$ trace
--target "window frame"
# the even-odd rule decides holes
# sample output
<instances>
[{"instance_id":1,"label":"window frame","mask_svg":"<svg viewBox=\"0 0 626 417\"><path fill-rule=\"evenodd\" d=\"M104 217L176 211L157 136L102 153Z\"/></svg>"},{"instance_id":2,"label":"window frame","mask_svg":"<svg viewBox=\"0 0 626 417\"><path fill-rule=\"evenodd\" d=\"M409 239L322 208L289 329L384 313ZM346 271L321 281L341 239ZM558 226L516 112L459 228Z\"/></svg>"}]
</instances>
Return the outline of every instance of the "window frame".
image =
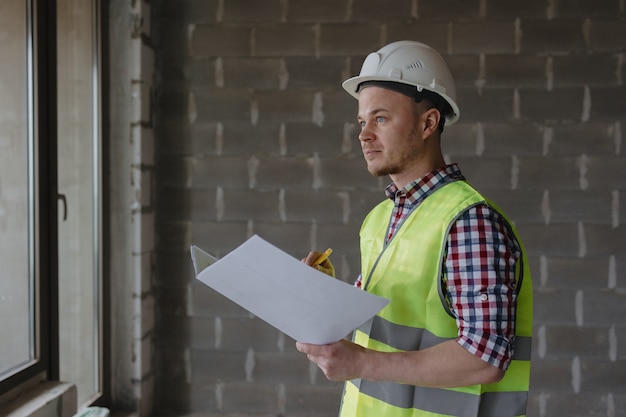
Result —
<instances>
[{"instance_id":1,"label":"window frame","mask_svg":"<svg viewBox=\"0 0 626 417\"><path fill-rule=\"evenodd\" d=\"M28 101L28 139L30 148L28 164L32 164L30 171L33 176L29 198L32 196L33 231L32 258L30 262L34 277L32 292L33 302L34 358L31 362L0 381L0 395L42 375L49 380L54 380L59 375L53 358L58 355L58 338L53 330L58 326L58 305L55 301L58 278L55 266L57 257L56 230L56 219L58 214L56 188L56 93L55 89L56 81L55 14L56 1L24 0L27 8L26 25L27 60L29 76L27 81Z\"/></svg>"},{"instance_id":2,"label":"window frame","mask_svg":"<svg viewBox=\"0 0 626 417\"><path fill-rule=\"evenodd\" d=\"M102 76L104 72L102 60L102 2L98 0L57 0L56 19L57 28L56 39L57 45L58 75L56 87L59 100L57 137L58 151L56 155L59 193L68 193L68 211L76 215L81 205L80 199L68 189L79 184L62 180L71 172L78 172L91 177L89 183L91 188L82 190L88 198L92 217L90 241L84 240L79 246L91 245L89 254L68 253L64 242L79 236L66 234L78 230L64 226L66 218L61 214L62 219L58 219L58 245L56 269L59 275L57 300L62 300L66 291L72 292L78 277L71 268L67 270L67 263L76 263L70 256L89 256L93 262L91 273L93 291L84 293L90 300L93 314L86 321L73 324L93 325L95 341L94 346L81 346L81 355L93 347L91 364L95 374L68 372L69 369L80 369L86 362L76 362L66 353L72 350L70 345L78 342L74 338L73 330L80 331L67 326L66 320L72 321L77 317L63 309L63 304L58 305L58 335L69 329L70 346L66 339L58 340L58 377L77 386L79 408L100 402L106 390L104 375L108 351L105 341L109 338L105 328L109 322L104 304L106 291L104 269L104 252L105 245L103 220L105 216L103 153L104 146L103 125L103 99ZM81 120L91 120L90 133L83 129L82 134L67 129L75 123L68 115L73 112L67 105L72 99L63 103L65 93L70 97L89 97L91 109L82 115ZM73 13L77 8L88 7L91 13L86 17L90 19L90 31L82 33L82 40L89 39L90 49L76 49L76 39L68 35L79 21ZM92 147L90 153L82 152L80 156L90 167L73 166L73 159L77 154L66 154L69 143L78 139L87 139ZM64 79L63 72L77 71L78 79ZM83 65L75 66L74 58L83 60ZM82 207L86 207L88 202L82 201ZM89 58L89 68L84 66ZM68 20L69 28L63 23ZM67 51L73 51L66 57ZM89 80L85 85L81 81ZM95 385L89 385L88 379ZM79 278L88 279L86 275ZM85 20L79 20L83 25ZM66 173L66 164L69 169Z\"/></svg>"},{"instance_id":3,"label":"window frame","mask_svg":"<svg viewBox=\"0 0 626 417\"><path fill-rule=\"evenodd\" d=\"M59 216L63 208L62 196L58 194L58 169L57 138L58 134L57 23L57 0L23 0L26 8L25 35L24 41L27 47L29 78L23 88L28 88L28 105L30 110L28 119L29 163L32 167L31 191L33 218L33 235L31 268L33 272L34 280L32 291L34 342L34 359L0 380L0 404L17 393L42 381L59 381L60 368L59 311L59 257L58 228ZM109 406L111 402L111 354L110 339L111 331L109 245L111 240L105 231L110 230L109 193L110 180L105 174L109 166L109 152L108 145L110 114L108 107L110 100L107 93L111 78L108 72L109 55L108 3L100 0L93 0L95 11L97 64L99 81L98 96L99 113L97 117L100 131L100 217L101 284L100 309L101 330L100 355L100 393L92 405Z\"/></svg>"}]
</instances>

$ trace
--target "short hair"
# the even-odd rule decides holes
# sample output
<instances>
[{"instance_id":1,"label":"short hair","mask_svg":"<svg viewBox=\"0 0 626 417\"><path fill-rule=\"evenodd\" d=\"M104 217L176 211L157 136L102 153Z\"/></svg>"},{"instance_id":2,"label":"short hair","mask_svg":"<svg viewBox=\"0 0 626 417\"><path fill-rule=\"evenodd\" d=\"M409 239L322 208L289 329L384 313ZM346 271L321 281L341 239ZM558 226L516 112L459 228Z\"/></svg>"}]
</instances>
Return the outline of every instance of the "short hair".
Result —
<instances>
[{"instance_id":1,"label":"short hair","mask_svg":"<svg viewBox=\"0 0 626 417\"><path fill-rule=\"evenodd\" d=\"M432 108L436 108L441 115L438 127L439 132L442 133L444 129L446 118L453 115L454 111L448 102L443 97L436 93L426 90L419 91L416 86L393 81L368 80L359 84L356 91L359 92L364 88L370 86L374 86L384 88L398 92L414 99L417 104L425 100L426 100L432 103Z\"/></svg>"}]
</instances>

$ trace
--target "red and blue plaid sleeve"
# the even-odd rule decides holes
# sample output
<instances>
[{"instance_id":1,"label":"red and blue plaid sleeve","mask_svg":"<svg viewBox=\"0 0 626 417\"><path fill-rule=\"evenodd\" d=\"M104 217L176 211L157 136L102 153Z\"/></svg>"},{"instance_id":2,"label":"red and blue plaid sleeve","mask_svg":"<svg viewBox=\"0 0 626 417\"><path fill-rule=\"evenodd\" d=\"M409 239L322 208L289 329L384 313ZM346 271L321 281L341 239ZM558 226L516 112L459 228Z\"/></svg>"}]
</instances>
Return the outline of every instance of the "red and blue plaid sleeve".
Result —
<instances>
[{"instance_id":1,"label":"red and blue plaid sleeve","mask_svg":"<svg viewBox=\"0 0 626 417\"><path fill-rule=\"evenodd\" d=\"M515 330L516 286L515 278L516 263L521 253L520 246L506 220L497 212L487 205L479 205L464 212L451 229L448 239L447 254L444 261L444 278L447 284L448 299L451 308L455 314L459 330L457 342L473 354L501 369L507 369L511 360Z\"/></svg>"}]
</instances>

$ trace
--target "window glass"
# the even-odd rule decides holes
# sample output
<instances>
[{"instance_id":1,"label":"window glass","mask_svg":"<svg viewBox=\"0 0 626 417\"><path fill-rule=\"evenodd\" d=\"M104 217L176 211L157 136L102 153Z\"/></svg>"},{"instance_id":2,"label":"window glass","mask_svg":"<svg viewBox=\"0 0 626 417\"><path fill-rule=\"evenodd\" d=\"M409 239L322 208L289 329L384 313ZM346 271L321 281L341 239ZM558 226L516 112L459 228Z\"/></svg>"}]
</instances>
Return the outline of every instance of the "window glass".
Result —
<instances>
[{"instance_id":1,"label":"window glass","mask_svg":"<svg viewBox=\"0 0 626 417\"><path fill-rule=\"evenodd\" d=\"M34 194L33 189L33 135L29 129L32 111L28 85L32 77L29 61L27 6L25 1L0 0L0 97L0 328L0 380L7 377L36 359L35 338L35 285L33 251L34 246L33 223Z\"/></svg>"}]
</instances>

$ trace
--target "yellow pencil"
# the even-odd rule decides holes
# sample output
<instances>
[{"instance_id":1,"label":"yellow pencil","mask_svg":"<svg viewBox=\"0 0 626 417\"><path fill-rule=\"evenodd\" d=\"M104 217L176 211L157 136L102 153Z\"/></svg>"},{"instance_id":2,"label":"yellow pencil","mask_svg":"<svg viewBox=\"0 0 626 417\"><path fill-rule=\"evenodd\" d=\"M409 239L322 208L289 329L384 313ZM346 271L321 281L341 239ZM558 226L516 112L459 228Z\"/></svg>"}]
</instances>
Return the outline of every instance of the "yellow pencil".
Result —
<instances>
[{"instance_id":1,"label":"yellow pencil","mask_svg":"<svg viewBox=\"0 0 626 417\"><path fill-rule=\"evenodd\" d=\"M328 258L332 252L332 250L333 249L329 248L324 252L313 262L312 266L318 266Z\"/></svg>"}]
</instances>

